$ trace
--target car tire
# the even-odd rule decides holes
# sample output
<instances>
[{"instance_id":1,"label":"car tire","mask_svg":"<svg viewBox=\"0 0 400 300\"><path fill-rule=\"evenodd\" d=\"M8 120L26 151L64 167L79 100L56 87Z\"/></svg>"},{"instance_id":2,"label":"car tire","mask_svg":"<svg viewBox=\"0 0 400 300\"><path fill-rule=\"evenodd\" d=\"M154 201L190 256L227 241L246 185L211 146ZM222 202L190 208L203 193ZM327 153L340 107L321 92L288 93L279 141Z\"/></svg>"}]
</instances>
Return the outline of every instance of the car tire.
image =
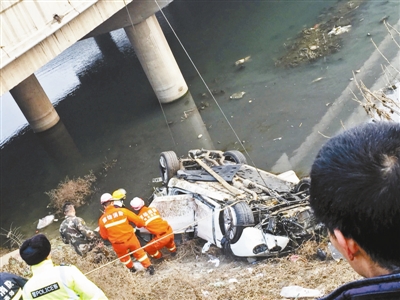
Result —
<instances>
[{"instance_id":1,"label":"car tire","mask_svg":"<svg viewBox=\"0 0 400 300\"><path fill-rule=\"evenodd\" d=\"M247 160L243 153L237 150L230 150L223 153L223 154L225 158L225 161L232 162L238 164L247 164Z\"/></svg>"},{"instance_id":2,"label":"car tire","mask_svg":"<svg viewBox=\"0 0 400 300\"><path fill-rule=\"evenodd\" d=\"M242 234L244 228L254 225L254 217L250 207L247 203L242 201L235 204L231 206L227 206L225 209L220 212L220 227L222 233L228 241L232 244L237 242L240 238Z\"/></svg>"},{"instance_id":3,"label":"car tire","mask_svg":"<svg viewBox=\"0 0 400 300\"><path fill-rule=\"evenodd\" d=\"M175 152L173 151L165 151L160 154L160 156L159 165L163 184L167 184L170 179L174 176L175 176L177 172L180 168L180 163L178 158Z\"/></svg>"},{"instance_id":4,"label":"car tire","mask_svg":"<svg viewBox=\"0 0 400 300\"><path fill-rule=\"evenodd\" d=\"M297 184L294 189L295 193L301 192L305 192L308 196L309 194L309 190L311 183L311 179L308 177L304 177L306 178L302 178Z\"/></svg>"}]
</instances>

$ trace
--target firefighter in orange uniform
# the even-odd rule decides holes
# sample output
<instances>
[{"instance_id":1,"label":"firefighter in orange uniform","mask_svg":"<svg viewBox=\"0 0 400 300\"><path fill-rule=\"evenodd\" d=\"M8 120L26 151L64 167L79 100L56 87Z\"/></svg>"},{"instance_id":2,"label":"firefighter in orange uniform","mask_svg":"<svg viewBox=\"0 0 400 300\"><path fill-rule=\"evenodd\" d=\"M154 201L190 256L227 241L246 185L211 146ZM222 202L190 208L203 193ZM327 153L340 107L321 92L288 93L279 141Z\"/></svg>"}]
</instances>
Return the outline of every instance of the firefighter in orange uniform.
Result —
<instances>
[{"instance_id":1,"label":"firefighter in orange uniform","mask_svg":"<svg viewBox=\"0 0 400 300\"><path fill-rule=\"evenodd\" d=\"M162 254L160 250L164 247L168 249L172 256L175 256L177 249L174 240L174 236L173 231L167 221L161 218L160 214L156 208L152 207L148 207L144 205L144 201L140 198L136 197L130 202L130 204L133 210L138 211L138 215L144 222L144 226L150 233L154 235L154 237L143 249L151 256L157 259L161 258ZM139 224L138 227L144 227Z\"/></svg>"},{"instance_id":2,"label":"firefighter in orange uniform","mask_svg":"<svg viewBox=\"0 0 400 300\"><path fill-rule=\"evenodd\" d=\"M136 271L130 256L128 253L137 250L133 255L152 276L155 271L145 251L141 247L139 242L135 234L135 229L128 223L131 222L140 227L144 227L144 221L131 211L125 208L117 207L114 206L114 199L111 194L106 193L101 196L100 201L104 208L104 213L99 220L99 232L102 238L110 241L115 252L123 264L132 272Z\"/></svg>"}]
</instances>

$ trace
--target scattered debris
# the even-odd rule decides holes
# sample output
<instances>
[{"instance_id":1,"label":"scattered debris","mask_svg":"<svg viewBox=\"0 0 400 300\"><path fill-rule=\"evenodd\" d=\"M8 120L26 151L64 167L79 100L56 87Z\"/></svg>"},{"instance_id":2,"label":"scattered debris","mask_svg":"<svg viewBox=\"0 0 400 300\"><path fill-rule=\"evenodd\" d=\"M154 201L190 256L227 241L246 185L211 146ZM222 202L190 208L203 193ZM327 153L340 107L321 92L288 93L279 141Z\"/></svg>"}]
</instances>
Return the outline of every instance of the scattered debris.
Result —
<instances>
[{"instance_id":1,"label":"scattered debris","mask_svg":"<svg viewBox=\"0 0 400 300\"><path fill-rule=\"evenodd\" d=\"M228 280L228 283L239 283L239 282L236 278L232 278Z\"/></svg>"},{"instance_id":2,"label":"scattered debris","mask_svg":"<svg viewBox=\"0 0 400 300\"><path fill-rule=\"evenodd\" d=\"M217 258L210 255L209 257L211 258L207 261L216 265L214 266L217 267L218 267L220 263L220 260Z\"/></svg>"},{"instance_id":3,"label":"scattered debris","mask_svg":"<svg viewBox=\"0 0 400 300\"><path fill-rule=\"evenodd\" d=\"M333 244L329 242L328 244L328 248L331 254L333 259L336 261L341 261L339 260L344 259L343 255L332 245Z\"/></svg>"},{"instance_id":4,"label":"scattered debris","mask_svg":"<svg viewBox=\"0 0 400 300\"><path fill-rule=\"evenodd\" d=\"M211 242L206 242L208 243L205 243L202 249L202 253L206 253L210 248L211 244Z\"/></svg>"},{"instance_id":5,"label":"scattered debris","mask_svg":"<svg viewBox=\"0 0 400 300\"><path fill-rule=\"evenodd\" d=\"M190 115L194 110L195 109L191 109L183 112L185 114L181 117L181 121L183 121L189 117Z\"/></svg>"},{"instance_id":6,"label":"scattered debris","mask_svg":"<svg viewBox=\"0 0 400 300\"><path fill-rule=\"evenodd\" d=\"M320 77L315 79L310 83L314 83L319 81L323 79L324 79L324 77Z\"/></svg>"},{"instance_id":7,"label":"scattered debris","mask_svg":"<svg viewBox=\"0 0 400 300\"><path fill-rule=\"evenodd\" d=\"M321 14L316 24L310 28L305 28L293 39L286 41L283 45L285 52L283 55L275 60L275 66L288 67L296 67L302 64L312 62L336 52L340 50L342 41L341 36L342 33L349 31L350 27L355 21L354 19L356 15L354 12L366 0L362 0L356 3L359 5L347 5L351 2L340 2L337 6L329 8L327 12Z\"/></svg>"},{"instance_id":8,"label":"scattered debris","mask_svg":"<svg viewBox=\"0 0 400 300\"><path fill-rule=\"evenodd\" d=\"M54 215L48 215L40 219L39 220L37 225L37 229L41 229L48 226L49 225L54 221L55 217Z\"/></svg>"},{"instance_id":9,"label":"scattered debris","mask_svg":"<svg viewBox=\"0 0 400 300\"><path fill-rule=\"evenodd\" d=\"M321 291L314 289L309 289L298 286L286 286L288 287L283 287L280 293L281 296L287 298L297 298L295 299L302 298L311 298L320 297L324 295Z\"/></svg>"},{"instance_id":10,"label":"scattered debris","mask_svg":"<svg viewBox=\"0 0 400 300\"><path fill-rule=\"evenodd\" d=\"M243 58L238 60L235 62L235 66L237 66L241 65L250 60L251 56L247 56Z\"/></svg>"},{"instance_id":11,"label":"scattered debris","mask_svg":"<svg viewBox=\"0 0 400 300\"><path fill-rule=\"evenodd\" d=\"M247 93L243 91L240 91L242 92L238 92L233 94L228 98L233 99L240 99Z\"/></svg>"},{"instance_id":12,"label":"scattered debris","mask_svg":"<svg viewBox=\"0 0 400 300\"><path fill-rule=\"evenodd\" d=\"M318 248L316 253L318 258L323 261L327 259L327 255L325 251L320 248Z\"/></svg>"},{"instance_id":13,"label":"scattered debris","mask_svg":"<svg viewBox=\"0 0 400 300\"><path fill-rule=\"evenodd\" d=\"M335 27L328 33L329 37L331 35L337 35L335 36L342 34L346 32L350 32L349 31L351 27L351 25L346 25L348 26L341 26Z\"/></svg>"}]
</instances>

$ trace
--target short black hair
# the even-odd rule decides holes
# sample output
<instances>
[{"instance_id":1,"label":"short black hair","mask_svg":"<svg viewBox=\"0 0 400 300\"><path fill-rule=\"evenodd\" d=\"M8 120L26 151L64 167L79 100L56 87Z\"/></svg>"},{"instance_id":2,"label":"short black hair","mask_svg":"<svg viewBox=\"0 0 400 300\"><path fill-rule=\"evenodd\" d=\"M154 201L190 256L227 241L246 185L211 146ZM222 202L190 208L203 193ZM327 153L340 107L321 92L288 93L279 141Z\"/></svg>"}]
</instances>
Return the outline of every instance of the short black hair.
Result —
<instances>
[{"instance_id":1,"label":"short black hair","mask_svg":"<svg viewBox=\"0 0 400 300\"><path fill-rule=\"evenodd\" d=\"M320 150L311 168L310 202L317 219L326 225L330 233L335 229L339 229L345 237L354 239L368 254L379 265L389 270L394 270L400 268L400 256L398 252L400 248L399 234L400 230L400 124L393 122L382 122L366 123L346 131L330 139Z\"/></svg>"},{"instance_id":2,"label":"short black hair","mask_svg":"<svg viewBox=\"0 0 400 300\"><path fill-rule=\"evenodd\" d=\"M70 206L74 206L74 205L73 203L68 201L69 202L65 202L63 205L62 210L64 214L68 211L69 211L70 207Z\"/></svg>"}]
</instances>

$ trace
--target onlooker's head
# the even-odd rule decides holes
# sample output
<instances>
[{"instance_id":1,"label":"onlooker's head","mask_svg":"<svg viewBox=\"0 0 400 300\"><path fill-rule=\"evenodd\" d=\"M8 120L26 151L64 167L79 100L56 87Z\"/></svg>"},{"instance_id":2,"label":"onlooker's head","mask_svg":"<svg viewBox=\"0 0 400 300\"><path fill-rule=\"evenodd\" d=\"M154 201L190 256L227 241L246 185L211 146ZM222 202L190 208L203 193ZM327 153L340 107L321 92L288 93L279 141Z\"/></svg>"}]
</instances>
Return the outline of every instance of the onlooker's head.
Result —
<instances>
[{"instance_id":1,"label":"onlooker's head","mask_svg":"<svg viewBox=\"0 0 400 300\"><path fill-rule=\"evenodd\" d=\"M65 202L63 206L63 213L66 215L75 214L75 210L74 205L72 202Z\"/></svg>"},{"instance_id":2,"label":"onlooker's head","mask_svg":"<svg viewBox=\"0 0 400 300\"><path fill-rule=\"evenodd\" d=\"M35 265L40 263L46 259L49 255L51 250L51 245L49 241L45 235L41 234L37 234L29 239L25 240L21 246L19 250L20 255L23 260L29 265Z\"/></svg>"},{"instance_id":3,"label":"onlooker's head","mask_svg":"<svg viewBox=\"0 0 400 300\"><path fill-rule=\"evenodd\" d=\"M318 220L325 224L330 233L331 240L337 238L335 234L339 231L345 239L352 239L362 248L373 261L383 268L392 271L400 268L400 257L398 253L400 246L399 232L400 226L400 124L392 122L375 122L361 125L346 131L328 140L326 144L321 148L312 166L311 172L310 203Z\"/></svg>"}]
</instances>

